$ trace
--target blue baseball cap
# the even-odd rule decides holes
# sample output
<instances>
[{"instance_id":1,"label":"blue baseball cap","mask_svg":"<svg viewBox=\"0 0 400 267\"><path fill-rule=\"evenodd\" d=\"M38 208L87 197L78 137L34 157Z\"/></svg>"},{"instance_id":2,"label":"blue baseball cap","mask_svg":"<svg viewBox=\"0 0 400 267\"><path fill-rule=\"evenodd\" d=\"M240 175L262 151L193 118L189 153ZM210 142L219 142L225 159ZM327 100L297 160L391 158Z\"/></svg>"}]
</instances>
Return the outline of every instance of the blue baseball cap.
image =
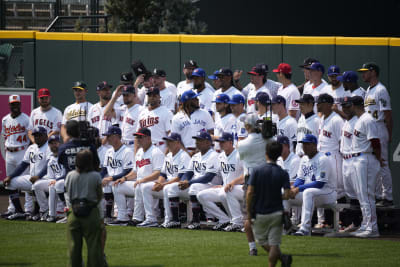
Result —
<instances>
[{"instance_id":1,"label":"blue baseball cap","mask_svg":"<svg viewBox=\"0 0 400 267\"><path fill-rule=\"evenodd\" d=\"M337 76L337 80L341 82L349 82L353 83L357 82L358 78L358 76L356 72L354 71L345 71L341 76Z\"/></svg>"},{"instance_id":2,"label":"blue baseball cap","mask_svg":"<svg viewBox=\"0 0 400 267\"><path fill-rule=\"evenodd\" d=\"M335 65L331 65L328 70L328 71L327 75L330 76L335 75L339 75L341 74L340 69L339 67Z\"/></svg>"},{"instance_id":3,"label":"blue baseball cap","mask_svg":"<svg viewBox=\"0 0 400 267\"><path fill-rule=\"evenodd\" d=\"M272 104L277 104L284 103L282 104L286 105L286 100L283 96L279 95L275 96L272 100Z\"/></svg>"},{"instance_id":4,"label":"blue baseball cap","mask_svg":"<svg viewBox=\"0 0 400 267\"><path fill-rule=\"evenodd\" d=\"M134 86L130 85L124 85L123 87L122 94L124 95L131 94L135 94L135 90Z\"/></svg>"},{"instance_id":5,"label":"blue baseball cap","mask_svg":"<svg viewBox=\"0 0 400 267\"><path fill-rule=\"evenodd\" d=\"M269 95L265 92L258 92L256 95L255 100L261 103L266 104L271 104Z\"/></svg>"},{"instance_id":6,"label":"blue baseball cap","mask_svg":"<svg viewBox=\"0 0 400 267\"><path fill-rule=\"evenodd\" d=\"M47 136L47 131L44 127L40 126L35 126L32 131L32 133L33 135L38 134L46 134Z\"/></svg>"},{"instance_id":7,"label":"blue baseball cap","mask_svg":"<svg viewBox=\"0 0 400 267\"><path fill-rule=\"evenodd\" d=\"M312 143L317 144L318 142L317 138L314 135L310 134L306 134L304 138L300 141L298 142L301 143Z\"/></svg>"},{"instance_id":8,"label":"blue baseball cap","mask_svg":"<svg viewBox=\"0 0 400 267\"><path fill-rule=\"evenodd\" d=\"M197 68L193 70L192 75L192 76L201 77L205 77L206 75L205 71L201 68Z\"/></svg>"},{"instance_id":9,"label":"blue baseball cap","mask_svg":"<svg viewBox=\"0 0 400 267\"><path fill-rule=\"evenodd\" d=\"M191 99L195 98L200 95L198 94L197 94L192 90L189 90L185 91L182 95L180 99L181 102L183 103Z\"/></svg>"},{"instance_id":10,"label":"blue baseball cap","mask_svg":"<svg viewBox=\"0 0 400 267\"><path fill-rule=\"evenodd\" d=\"M234 139L232 134L227 132L223 132L222 136L221 136L217 139L214 141L220 142L231 141L235 140Z\"/></svg>"},{"instance_id":11,"label":"blue baseball cap","mask_svg":"<svg viewBox=\"0 0 400 267\"><path fill-rule=\"evenodd\" d=\"M180 141L181 143L181 135L178 133L172 132L166 137L161 138L164 140L173 141Z\"/></svg>"},{"instance_id":12,"label":"blue baseball cap","mask_svg":"<svg viewBox=\"0 0 400 267\"><path fill-rule=\"evenodd\" d=\"M194 139L204 140L208 140L208 141L212 142L212 139L210 134L206 131L201 131L196 134L198 135L191 137Z\"/></svg>"},{"instance_id":13,"label":"blue baseball cap","mask_svg":"<svg viewBox=\"0 0 400 267\"><path fill-rule=\"evenodd\" d=\"M151 130L149 128L143 127L145 128L141 128L138 130L139 131L133 134L135 136L149 136L150 138L151 134Z\"/></svg>"},{"instance_id":14,"label":"blue baseball cap","mask_svg":"<svg viewBox=\"0 0 400 267\"><path fill-rule=\"evenodd\" d=\"M322 64L318 62L316 62L312 63L309 67L306 67L307 69L320 71L320 72L324 73L325 70L323 65Z\"/></svg>"},{"instance_id":15,"label":"blue baseball cap","mask_svg":"<svg viewBox=\"0 0 400 267\"><path fill-rule=\"evenodd\" d=\"M113 86L109 84L105 81L104 81L100 83L99 83L96 88L96 91L98 91L108 88L106 89L111 89Z\"/></svg>"},{"instance_id":16,"label":"blue baseball cap","mask_svg":"<svg viewBox=\"0 0 400 267\"><path fill-rule=\"evenodd\" d=\"M48 140L49 143L53 141L55 141L59 142L60 140L59 135L51 135Z\"/></svg>"},{"instance_id":17,"label":"blue baseball cap","mask_svg":"<svg viewBox=\"0 0 400 267\"><path fill-rule=\"evenodd\" d=\"M213 73L214 74L207 77L212 80L216 80L219 78L216 76L219 72L219 70L217 70Z\"/></svg>"},{"instance_id":18,"label":"blue baseball cap","mask_svg":"<svg viewBox=\"0 0 400 267\"><path fill-rule=\"evenodd\" d=\"M230 104L240 104L240 103L244 104L245 102L245 101L244 97L240 94L237 94L233 95L231 100L227 103Z\"/></svg>"},{"instance_id":19,"label":"blue baseball cap","mask_svg":"<svg viewBox=\"0 0 400 267\"><path fill-rule=\"evenodd\" d=\"M217 95L216 99L213 101L211 102L220 103L228 103L230 100L229 96L226 94L221 94Z\"/></svg>"},{"instance_id":20,"label":"blue baseball cap","mask_svg":"<svg viewBox=\"0 0 400 267\"><path fill-rule=\"evenodd\" d=\"M112 126L114 125L110 126L109 127L106 133L103 134L103 136L118 135L122 135L122 131L121 130L118 126Z\"/></svg>"},{"instance_id":21,"label":"blue baseball cap","mask_svg":"<svg viewBox=\"0 0 400 267\"><path fill-rule=\"evenodd\" d=\"M279 135L277 138L277 142L280 144L285 144L289 145L290 144L289 139L288 137L283 135Z\"/></svg>"}]
</instances>

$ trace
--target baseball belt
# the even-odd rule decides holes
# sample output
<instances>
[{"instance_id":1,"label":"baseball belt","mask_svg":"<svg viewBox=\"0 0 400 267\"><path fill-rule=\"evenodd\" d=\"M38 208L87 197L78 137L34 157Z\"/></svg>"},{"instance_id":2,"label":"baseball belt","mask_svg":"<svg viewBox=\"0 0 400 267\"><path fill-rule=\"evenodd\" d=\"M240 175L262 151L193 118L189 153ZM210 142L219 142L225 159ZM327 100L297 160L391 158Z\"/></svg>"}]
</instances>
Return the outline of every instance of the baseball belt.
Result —
<instances>
[{"instance_id":1,"label":"baseball belt","mask_svg":"<svg viewBox=\"0 0 400 267\"><path fill-rule=\"evenodd\" d=\"M20 146L22 147L7 147L6 150L10 152L16 152L24 150L26 147L24 146Z\"/></svg>"},{"instance_id":2,"label":"baseball belt","mask_svg":"<svg viewBox=\"0 0 400 267\"><path fill-rule=\"evenodd\" d=\"M346 160L352 158L352 154L342 154L343 158Z\"/></svg>"}]
</instances>

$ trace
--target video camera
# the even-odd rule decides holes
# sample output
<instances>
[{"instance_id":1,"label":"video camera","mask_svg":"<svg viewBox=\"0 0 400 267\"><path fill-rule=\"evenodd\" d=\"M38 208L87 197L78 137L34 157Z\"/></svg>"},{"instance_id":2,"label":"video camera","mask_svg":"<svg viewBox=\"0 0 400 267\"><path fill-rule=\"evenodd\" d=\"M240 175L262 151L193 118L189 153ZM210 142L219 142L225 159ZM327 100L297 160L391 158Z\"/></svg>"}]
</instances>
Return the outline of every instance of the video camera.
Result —
<instances>
[{"instance_id":1,"label":"video camera","mask_svg":"<svg viewBox=\"0 0 400 267\"><path fill-rule=\"evenodd\" d=\"M96 144L97 137L99 136L99 132L98 129L90 125L88 121L78 121L79 125L79 130L80 134L79 139L88 145L89 144Z\"/></svg>"},{"instance_id":2,"label":"video camera","mask_svg":"<svg viewBox=\"0 0 400 267\"><path fill-rule=\"evenodd\" d=\"M272 120L272 105L269 105L270 110L269 115L260 120L256 121L261 125L261 133L264 139L269 139L276 135L277 135L277 125Z\"/></svg>"}]
</instances>

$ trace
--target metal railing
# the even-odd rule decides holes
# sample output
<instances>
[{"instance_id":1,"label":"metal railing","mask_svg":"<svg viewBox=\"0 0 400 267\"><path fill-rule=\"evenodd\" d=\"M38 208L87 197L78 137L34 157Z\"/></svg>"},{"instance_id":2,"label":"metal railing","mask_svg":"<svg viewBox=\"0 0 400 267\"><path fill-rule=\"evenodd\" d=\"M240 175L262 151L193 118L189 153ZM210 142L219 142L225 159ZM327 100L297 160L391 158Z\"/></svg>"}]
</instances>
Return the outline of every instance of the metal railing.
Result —
<instances>
[{"instance_id":1,"label":"metal railing","mask_svg":"<svg viewBox=\"0 0 400 267\"><path fill-rule=\"evenodd\" d=\"M108 20L111 15L90 15L86 16L57 16L46 29L45 32L48 32L52 30L56 30L73 29L76 27L73 25L63 25L63 21L69 20L86 19L90 19L92 20L90 25L86 25L85 28L94 29L97 33L101 25L99 25L99 19L104 19L104 22L105 32L108 32ZM55 24L60 23L61 25L57 25Z\"/></svg>"}]
</instances>

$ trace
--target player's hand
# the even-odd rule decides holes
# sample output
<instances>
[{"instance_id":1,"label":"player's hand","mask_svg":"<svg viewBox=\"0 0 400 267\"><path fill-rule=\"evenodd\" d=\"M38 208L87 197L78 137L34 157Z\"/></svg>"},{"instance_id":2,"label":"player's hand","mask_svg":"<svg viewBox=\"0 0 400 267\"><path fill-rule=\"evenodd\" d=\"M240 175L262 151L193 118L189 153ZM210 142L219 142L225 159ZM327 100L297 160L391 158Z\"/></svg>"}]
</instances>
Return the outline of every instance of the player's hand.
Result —
<instances>
[{"instance_id":1,"label":"player's hand","mask_svg":"<svg viewBox=\"0 0 400 267\"><path fill-rule=\"evenodd\" d=\"M142 181L138 180L136 182L135 180L134 187L135 189L137 185L141 184L141 182Z\"/></svg>"},{"instance_id":2,"label":"player's hand","mask_svg":"<svg viewBox=\"0 0 400 267\"><path fill-rule=\"evenodd\" d=\"M211 188L221 188L223 186L221 185L216 185Z\"/></svg>"},{"instance_id":3,"label":"player's hand","mask_svg":"<svg viewBox=\"0 0 400 267\"><path fill-rule=\"evenodd\" d=\"M10 184L11 180L11 179L9 176L7 177L3 180L3 184L6 186Z\"/></svg>"},{"instance_id":4,"label":"player's hand","mask_svg":"<svg viewBox=\"0 0 400 267\"><path fill-rule=\"evenodd\" d=\"M118 97L122 95L122 93L124 85L122 84L120 85L118 85L116 89L116 94L115 92L116 97Z\"/></svg>"},{"instance_id":5,"label":"player's hand","mask_svg":"<svg viewBox=\"0 0 400 267\"><path fill-rule=\"evenodd\" d=\"M162 190L164 186L164 185L158 182L156 182L153 187L152 190L153 191L158 192Z\"/></svg>"},{"instance_id":6,"label":"player's hand","mask_svg":"<svg viewBox=\"0 0 400 267\"><path fill-rule=\"evenodd\" d=\"M37 176L31 176L30 179L29 179L32 184L34 184L38 179L39 181L39 177Z\"/></svg>"},{"instance_id":7,"label":"player's hand","mask_svg":"<svg viewBox=\"0 0 400 267\"><path fill-rule=\"evenodd\" d=\"M332 106L332 110L337 113L338 113L339 109L337 104L333 104Z\"/></svg>"},{"instance_id":8,"label":"player's hand","mask_svg":"<svg viewBox=\"0 0 400 267\"><path fill-rule=\"evenodd\" d=\"M243 72L242 70L235 70L233 74L233 80L235 81L240 80L241 76Z\"/></svg>"},{"instance_id":9,"label":"player's hand","mask_svg":"<svg viewBox=\"0 0 400 267\"><path fill-rule=\"evenodd\" d=\"M56 184L56 180L51 180L48 185L49 186L55 185Z\"/></svg>"},{"instance_id":10,"label":"player's hand","mask_svg":"<svg viewBox=\"0 0 400 267\"><path fill-rule=\"evenodd\" d=\"M227 192L231 192L234 186L230 183L229 183L224 187L224 191Z\"/></svg>"},{"instance_id":11,"label":"player's hand","mask_svg":"<svg viewBox=\"0 0 400 267\"><path fill-rule=\"evenodd\" d=\"M141 85L144 81L145 74L142 74L138 76L134 84L134 87L137 88Z\"/></svg>"},{"instance_id":12,"label":"player's hand","mask_svg":"<svg viewBox=\"0 0 400 267\"><path fill-rule=\"evenodd\" d=\"M117 179L114 183L113 185L116 186L120 184L122 184L126 181L124 177L123 178Z\"/></svg>"},{"instance_id":13,"label":"player's hand","mask_svg":"<svg viewBox=\"0 0 400 267\"><path fill-rule=\"evenodd\" d=\"M181 180L178 184L178 186L180 190L184 190L188 188L190 186L188 181L186 180L182 181Z\"/></svg>"},{"instance_id":14,"label":"player's hand","mask_svg":"<svg viewBox=\"0 0 400 267\"><path fill-rule=\"evenodd\" d=\"M108 185L109 182L113 181L113 178L109 176L110 177L107 177L103 178L102 182L102 186L104 187Z\"/></svg>"}]
</instances>

